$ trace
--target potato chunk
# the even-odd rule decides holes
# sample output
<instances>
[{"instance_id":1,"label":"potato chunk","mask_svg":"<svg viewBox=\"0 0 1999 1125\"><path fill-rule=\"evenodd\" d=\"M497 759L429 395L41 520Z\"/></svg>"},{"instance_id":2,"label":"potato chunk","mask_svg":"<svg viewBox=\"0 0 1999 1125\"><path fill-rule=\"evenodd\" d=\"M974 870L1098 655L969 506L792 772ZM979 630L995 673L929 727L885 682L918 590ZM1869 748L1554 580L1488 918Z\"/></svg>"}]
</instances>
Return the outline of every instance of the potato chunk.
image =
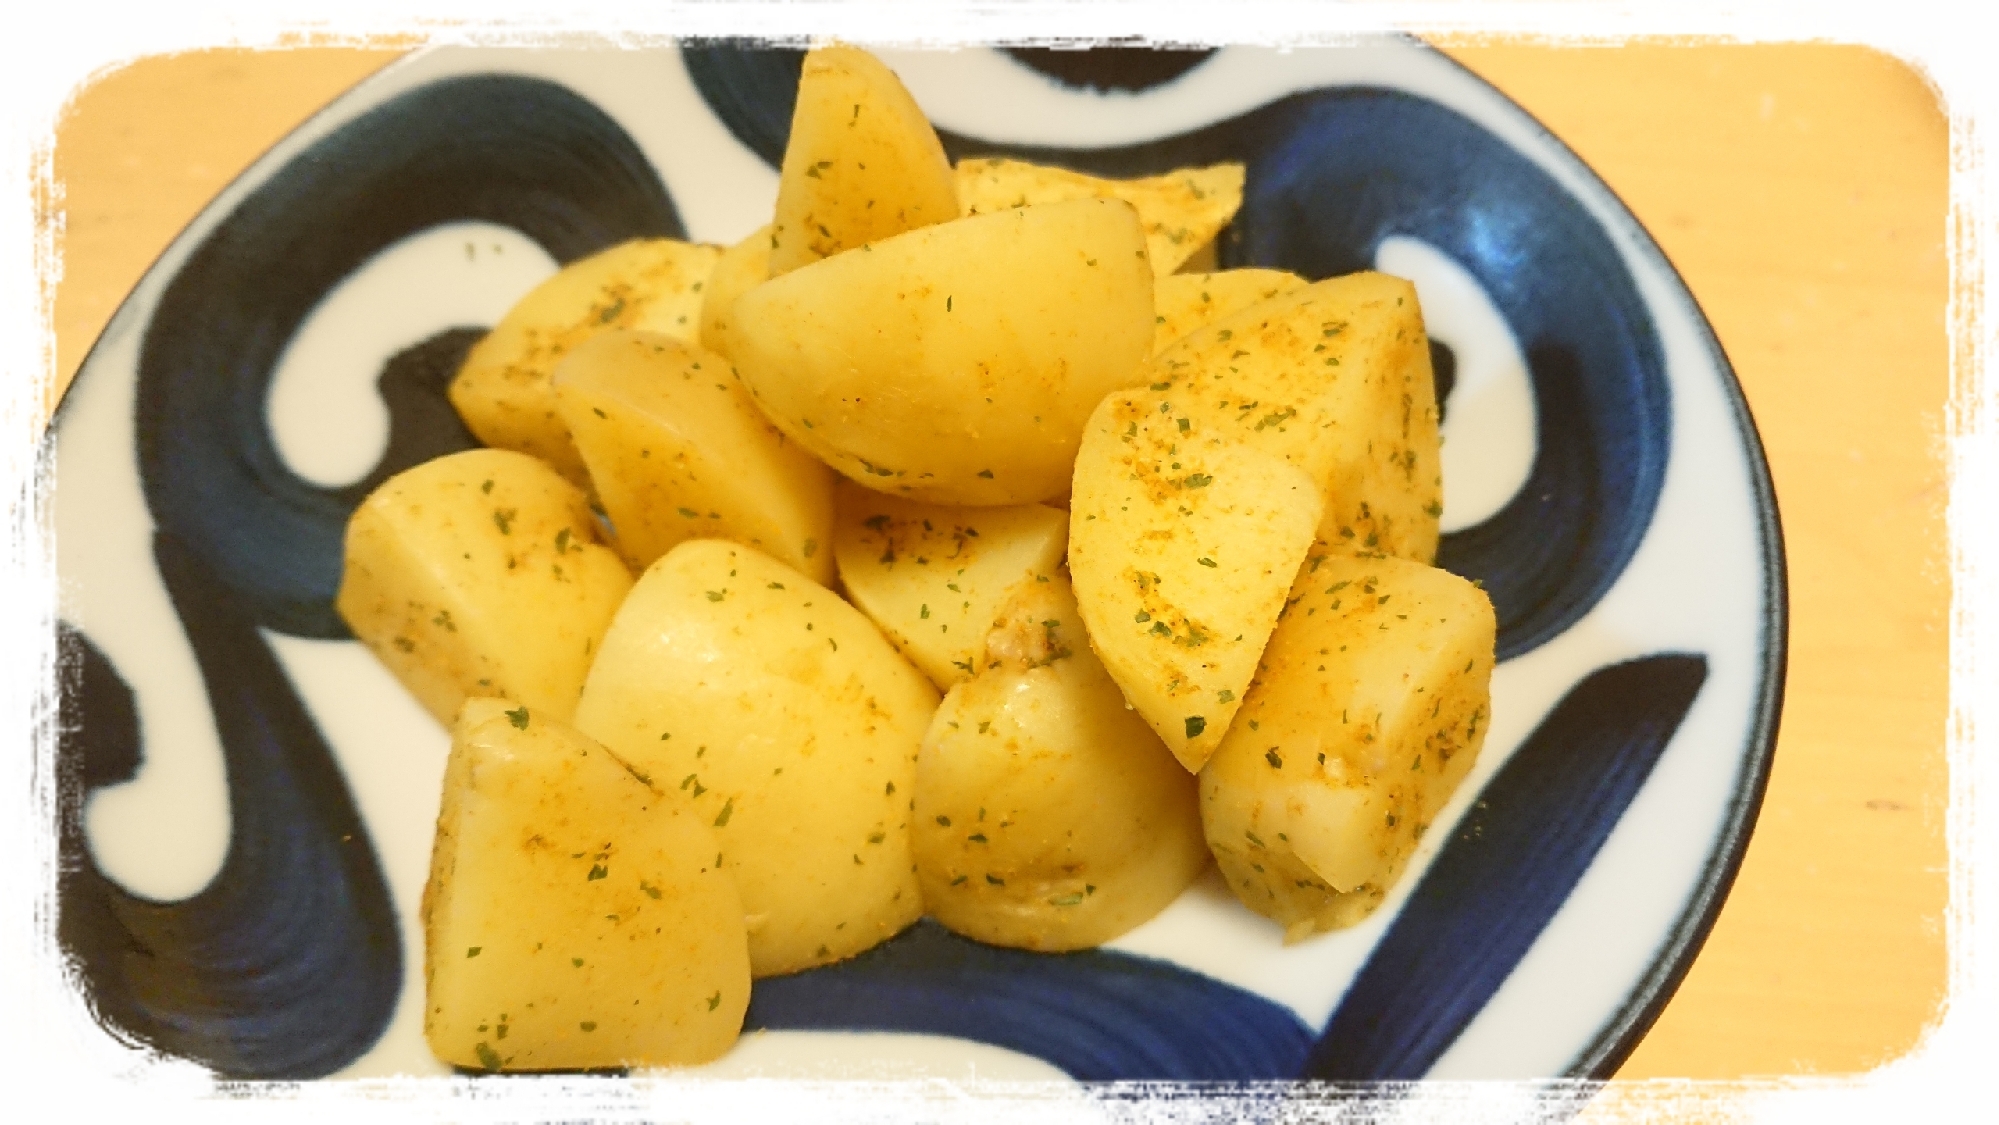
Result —
<instances>
[{"instance_id":1,"label":"potato chunk","mask_svg":"<svg viewBox=\"0 0 1999 1125\"><path fill-rule=\"evenodd\" d=\"M558 413L550 379L555 365L569 352L596 333L612 328L631 328L696 340L700 327L701 291L722 250L665 238L630 241L571 263L530 291L470 350L447 395L471 432L488 446L519 451L543 458L579 486L588 484L585 468Z\"/></svg>"},{"instance_id":2,"label":"potato chunk","mask_svg":"<svg viewBox=\"0 0 1999 1125\"><path fill-rule=\"evenodd\" d=\"M987 638L978 677L951 688L932 722L918 758L914 838L926 909L948 928L981 941L1048 952L1101 945L1150 918L1174 899L1207 864L1209 855L1199 822L1195 779L1182 769L1142 719L1125 707L1122 695L1089 648L1066 576L1058 574L1049 582L1020 586Z\"/></svg>"},{"instance_id":3,"label":"potato chunk","mask_svg":"<svg viewBox=\"0 0 1999 1125\"><path fill-rule=\"evenodd\" d=\"M794 439L860 485L934 503L993 505L1030 503L1057 497L1065 491L1084 420L1105 394L1142 378L1152 339L1152 284L1136 216L1127 203L1085 199L966 219L916 230L810 266L753 288L736 302L731 345L738 370L769 416Z\"/></svg>"},{"instance_id":4,"label":"potato chunk","mask_svg":"<svg viewBox=\"0 0 1999 1125\"><path fill-rule=\"evenodd\" d=\"M983 214L1037 204L1092 198L1121 199L1135 207L1144 226L1148 256L1156 277L1169 276L1215 238L1241 207L1245 169L1239 162L1183 169L1157 176L1125 180L1102 178L1061 168L1015 160L974 158L960 161L956 168L959 199L967 214Z\"/></svg>"},{"instance_id":5,"label":"potato chunk","mask_svg":"<svg viewBox=\"0 0 1999 1125\"><path fill-rule=\"evenodd\" d=\"M699 338L703 347L725 357L731 356L732 348L729 339L733 326L733 306L743 293L767 280L770 276L769 261L772 229L767 225L725 250L713 269L703 291Z\"/></svg>"},{"instance_id":6,"label":"potato chunk","mask_svg":"<svg viewBox=\"0 0 1999 1125\"><path fill-rule=\"evenodd\" d=\"M1155 357L1151 371L1169 398L1203 426L1281 457L1309 473L1327 498L1319 536L1340 549L1391 554L1427 563L1435 559L1442 507L1439 423L1428 343L1414 287L1408 281L1375 273L1359 273L1310 285L1244 309L1193 333Z\"/></svg>"},{"instance_id":7,"label":"potato chunk","mask_svg":"<svg viewBox=\"0 0 1999 1125\"><path fill-rule=\"evenodd\" d=\"M999 609L1021 585L1049 581L1064 563L1069 515L1041 504L982 509L917 504L843 483L838 492L838 516L834 552L843 585L852 600L940 690L970 678Z\"/></svg>"},{"instance_id":8,"label":"potato chunk","mask_svg":"<svg viewBox=\"0 0 1999 1125\"><path fill-rule=\"evenodd\" d=\"M1273 456L1223 439L1177 410L1177 400L1159 392L1125 392L1108 396L1090 420L1077 461L1072 499L1069 563L1080 608L1095 650L1128 699L1190 773L1199 770L1227 731L1319 521L1322 501L1309 476Z\"/></svg>"},{"instance_id":9,"label":"potato chunk","mask_svg":"<svg viewBox=\"0 0 1999 1125\"><path fill-rule=\"evenodd\" d=\"M698 539L675 547L642 575L608 632L577 709L576 725L659 782L687 796L718 832L724 868L737 882L750 918L750 958L755 976L785 973L850 957L890 937L915 920L922 909L908 839L915 756L938 694L862 614L823 587L749 547Z\"/></svg>"},{"instance_id":10,"label":"potato chunk","mask_svg":"<svg viewBox=\"0 0 1999 1125\"><path fill-rule=\"evenodd\" d=\"M891 70L871 55L853 47L834 45L809 50L802 66L790 133L781 168L768 267L773 277L864 244L959 216L954 174L930 122Z\"/></svg>"},{"instance_id":11,"label":"potato chunk","mask_svg":"<svg viewBox=\"0 0 1999 1125\"><path fill-rule=\"evenodd\" d=\"M335 607L355 634L441 723L449 723L469 696L503 696L564 721L572 714L597 645L633 580L618 556L598 541L597 524L579 490L538 459L503 450L470 450L423 463L387 480L356 509L346 530L345 563Z\"/></svg>"},{"instance_id":12,"label":"potato chunk","mask_svg":"<svg viewBox=\"0 0 1999 1125\"><path fill-rule=\"evenodd\" d=\"M716 834L681 797L660 793L608 750L538 711L497 700L469 700L457 721L422 912L425 930L425 1037L439 1059L463 1067L516 1072L700 1063L723 1055L738 1037L749 999L750 977L742 904L734 884L715 866Z\"/></svg>"},{"instance_id":13,"label":"potato chunk","mask_svg":"<svg viewBox=\"0 0 1999 1125\"><path fill-rule=\"evenodd\" d=\"M832 472L768 423L724 358L677 337L616 329L583 343L558 366L554 379L560 413L583 456L600 501L615 531L615 545L634 570L641 570L677 543L692 538L723 538L753 546L822 582L831 581Z\"/></svg>"},{"instance_id":14,"label":"potato chunk","mask_svg":"<svg viewBox=\"0 0 1999 1125\"><path fill-rule=\"evenodd\" d=\"M1489 723L1495 628L1494 613L1484 591L1453 574L1402 559L1349 555L1316 545L1229 736L1201 773L1202 812L1207 839L1231 888L1247 906L1285 926L1287 940L1356 923L1373 911L1399 876L1412 849L1475 761Z\"/></svg>"},{"instance_id":15,"label":"potato chunk","mask_svg":"<svg viewBox=\"0 0 1999 1125\"><path fill-rule=\"evenodd\" d=\"M1296 274L1275 269L1245 268L1215 272L1179 273L1158 279L1155 290L1155 353L1202 327L1233 314L1249 306L1305 286L1307 282Z\"/></svg>"}]
</instances>

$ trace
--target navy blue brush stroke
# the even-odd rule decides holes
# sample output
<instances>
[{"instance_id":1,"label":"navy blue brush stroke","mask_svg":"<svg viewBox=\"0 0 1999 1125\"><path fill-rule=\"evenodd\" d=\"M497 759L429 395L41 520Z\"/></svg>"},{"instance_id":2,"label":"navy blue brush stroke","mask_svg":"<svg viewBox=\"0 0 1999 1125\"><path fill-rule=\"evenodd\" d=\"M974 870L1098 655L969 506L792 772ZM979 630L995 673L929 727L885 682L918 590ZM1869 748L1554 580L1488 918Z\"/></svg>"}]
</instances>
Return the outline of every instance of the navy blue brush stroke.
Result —
<instances>
[{"instance_id":1,"label":"navy blue brush stroke","mask_svg":"<svg viewBox=\"0 0 1999 1125\"><path fill-rule=\"evenodd\" d=\"M1152 47L1140 45L1111 45L1127 41L1112 41L1082 49L1071 47L1024 47L1004 48L1005 53L1019 63L1070 88L1095 92L1137 93L1169 84L1207 61L1214 54L1215 48Z\"/></svg>"},{"instance_id":2,"label":"navy blue brush stroke","mask_svg":"<svg viewBox=\"0 0 1999 1125\"><path fill-rule=\"evenodd\" d=\"M339 579L345 522L365 490L319 487L293 474L275 447L265 416L267 393L282 352L315 304L378 251L429 227L460 221L484 221L517 229L562 263L641 235L683 237L685 231L657 174L618 124L583 98L554 83L522 77L476 76L439 81L404 93L333 131L256 188L196 247L164 293L146 329L140 357L136 417L141 478L156 523L202 557L262 627L305 637L342 639L349 634L331 606ZM410 464L386 459L368 479L377 480ZM394 451L411 457L439 441L407 443Z\"/></svg>"},{"instance_id":3,"label":"navy blue brush stroke","mask_svg":"<svg viewBox=\"0 0 1999 1125\"><path fill-rule=\"evenodd\" d=\"M688 75L709 108L737 140L774 169L780 166L789 135L805 52L803 48L755 44L732 40L703 40L681 43L679 50Z\"/></svg>"},{"instance_id":4,"label":"navy blue brush stroke","mask_svg":"<svg viewBox=\"0 0 1999 1125\"><path fill-rule=\"evenodd\" d=\"M1255 1081L1295 1077L1312 1043L1312 1033L1292 1011L1254 994L1165 962L1102 949L1055 955L985 945L960 937L926 918L895 939L839 964L796 975L757 981L744 1028L907 1032L948 1036L987 1043L1042 1059L1078 1080Z\"/></svg>"},{"instance_id":5,"label":"navy blue brush stroke","mask_svg":"<svg viewBox=\"0 0 1999 1125\"><path fill-rule=\"evenodd\" d=\"M1572 892L1651 772L1684 719L1707 676L1707 661L1699 655L1661 654L1596 670L1567 694L1484 788L1346 992L1304 1066L1305 1076L1332 1081L1414 1080L1424 1076L1495 993Z\"/></svg>"},{"instance_id":6,"label":"navy blue brush stroke","mask_svg":"<svg viewBox=\"0 0 1999 1125\"><path fill-rule=\"evenodd\" d=\"M1300 92L1213 126L1141 144L1093 150L1001 144L939 131L950 158L1005 155L1120 178L1233 159L1247 165L1245 203L1218 248L1221 265L1283 268L1317 279L1370 268L1382 241L1397 234L1422 240L1470 271L1498 307L1527 358L1537 406L1537 453L1527 483L1501 511L1483 524L1444 536L1438 565L1484 583L1498 613L1498 657L1519 656L1558 635L1591 609L1619 578L1652 521L1671 445L1670 394L1657 334L1640 293L1604 228L1582 204L1534 162L1478 125L1438 103L1398 91L1356 86ZM725 121L757 121L755 150L775 166L781 158L798 71L753 47L712 47L699 86Z\"/></svg>"},{"instance_id":7,"label":"navy blue brush stroke","mask_svg":"<svg viewBox=\"0 0 1999 1125\"><path fill-rule=\"evenodd\" d=\"M58 937L97 1016L113 1034L241 1079L302 1079L330 1074L362 1055L389 1025L403 981L403 955L390 893L353 801L327 746L262 636L237 599L199 557L171 535L158 534L155 559L198 664L223 750L232 823L228 850L220 871L206 888L184 901L165 903L134 897L102 874L86 848L81 817L88 792L134 777L141 761L140 732L132 692L109 661L77 631L64 626L58 635L65 655L60 736Z\"/></svg>"}]
</instances>

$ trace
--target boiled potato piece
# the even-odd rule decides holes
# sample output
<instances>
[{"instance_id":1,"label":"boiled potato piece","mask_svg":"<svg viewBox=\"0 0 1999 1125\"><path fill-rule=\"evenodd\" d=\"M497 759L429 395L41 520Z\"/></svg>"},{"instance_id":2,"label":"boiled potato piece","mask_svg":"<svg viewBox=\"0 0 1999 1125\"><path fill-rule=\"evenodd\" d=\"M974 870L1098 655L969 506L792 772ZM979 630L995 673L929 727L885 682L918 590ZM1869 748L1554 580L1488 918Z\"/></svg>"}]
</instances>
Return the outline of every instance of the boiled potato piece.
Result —
<instances>
[{"instance_id":1,"label":"boiled potato piece","mask_svg":"<svg viewBox=\"0 0 1999 1125\"><path fill-rule=\"evenodd\" d=\"M728 248L717 262L705 286L701 308L699 340L704 348L726 357L732 353L729 337L733 324L733 310L736 300L745 292L768 279L772 228L767 224L742 241Z\"/></svg>"},{"instance_id":2,"label":"boiled potato piece","mask_svg":"<svg viewBox=\"0 0 1999 1125\"><path fill-rule=\"evenodd\" d=\"M789 138L781 167L768 270L773 277L864 244L960 216L955 183L950 164L930 123L892 71L868 53L850 46L835 45L813 48L804 58Z\"/></svg>"},{"instance_id":3,"label":"boiled potato piece","mask_svg":"<svg viewBox=\"0 0 1999 1125\"><path fill-rule=\"evenodd\" d=\"M441 723L449 724L466 698L501 695L565 721L572 713L596 648L633 579L622 561L598 540L597 526L582 492L535 457L503 450L470 450L423 463L385 481L358 506L346 527L344 568L335 607L355 634Z\"/></svg>"},{"instance_id":4,"label":"boiled potato piece","mask_svg":"<svg viewBox=\"0 0 1999 1125\"><path fill-rule=\"evenodd\" d=\"M680 797L660 792L605 748L530 707L476 698L461 711L447 767L431 867L421 906L425 932L425 1034L433 1052L448 1064L491 1071L560 1070L701 1063L723 1055L738 1037L750 995L749 963L741 899L732 881L715 866L716 834Z\"/></svg>"},{"instance_id":5,"label":"boiled potato piece","mask_svg":"<svg viewBox=\"0 0 1999 1125\"><path fill-rule=\"evenodd\" d=\"M1306 280L1288 271L1256 268L1244 268L1216 272L1176 274L1158 279L1155 289L1155 352L1161 351L1195 330L1262 301L1307 285Z\"/></svg>"},{"instance_id":6,"label":"boiled potato piece","mask_svg":"<svg viewBox=\"0 0 1999 1125\"><path fill-rule=\"evenodd\" d=\"M550 379L556 363L585 340L609 328L632 328L696 340L700 325L702 289L722 252L720 248L668 239L632 240L569 264L529 292L470 350L447 395L470 431L485 445L528 453L544 459L578 485L588 485L585 468L558 413Z\"/></svg>"},{"instance_id":7,"label":"boiled potato piece","mask_svg":"<svg viewBox=\"0 0 1999 1125\"><path fill-rule=\"evenodd\" d=\"M1484 591L1450 573L1400 559L1351 556L1320 545L1302 573L1233 728L1200 777L1204 830L1226 880L1245 905L1285 926L1287 940L1353 924L1370 914L1397 879L1416 843L1472 766L1488 728L1496 619Z\"/></svg>"},{"instance_id":8,"label":"boiled potato piece","mask_svg":"<svg viewBox=\"0 0 1999 1125\"><path fill-rule=\"evenodd\" d=\"M914 842L926 909L955 932L989 943L1046 951L1072 950L1101 944L1146 921L1171 902L1205 867L1210 856L1200 827L1195 780L1174 760L1143 720L1125 707L1121 693L1090 649L1065 575L1019 587L988 636L978 677L951 689L930 725L917 764Z\"/></svg>"},{"instance_id":9,"label":"boiled potato piece","mask_svg":"<svg viewBox=\"0 0 1999 1125\"><path fill-rule=\"evenodd\" d=\"M959 199L967 214L984 214L1043 203L1092 198L1116 198L1134 205L1144 226L1148 256L1157 277L1172 274L1213 239L1231 221L1243 201L1244 167L1239 162L1183 169L1157 176L1127 180L1107 179L1065 169L1009 159L972 159L961 160L956 168Z\"/></svg>"},{"instance_id":10,"label":"boiled potato piece","mask_svg":"<svg viewBox=\"0 0 1999 1125\"><path fill-rule=\"evenodd\" d=\"M1379 273L1359 273L1310 285L1244 309L1193 333L1154 358L1153 375L1170 398L1204 427L1275 454L1310 473L1327 498L1319 537L1346 550L1390 554L1426 563L1435 559L1442 508L1439 422L1428 343L1413 284Z\"/></svg>"},{"instance_id":11,"label":"boiled potato piece","mask_svg":"<svg viewBox=\"0 0 1999 1125\"><path fill-rule=\"evenodd\" d=\"M1082 200L954 221L904 234L770 280L737 300L731 346L737 369L778 426L846 476L868 487L938 504L1002 505L1044 501L1064 493L1084 421L1103 395L1141 378L1152 340L1152 285L1136 215L1128 205L1114 200Z\"/></svg>"},{"instance_id":12,"label":"boiled potato piece","mask_svg":"<svg viewBox=\"0 0 1999 1125\"><path fill-rule=\"evenodd\" d=\"M1220 438L1209 424L1190 420L1174 397L1155 391L1110 394L1091 418L1077 459L1071 507L1069 566L1089 637L1099 657L1132 704L1189 772L1198 771L1226 733L1320 520L1322 500L1309 476L1273 456Z\"/></svg>"},{"instance_id":13,"label":"boiled potato piece","mask_svg":"<svg viewBox=\"0 0 1999 1125\"><path fill-rule=\"evenodd\" d=\"M959 508L906 501L843 483L838 492L838 521L833 552L846 593L941 690L971 677L999 609L1022 584L1047 583L1062 566L1066 551L1068 514L1042 505L983 508Z\"/></svg>"},{"instance_id":14,"label":"boiled potato piece","mask_svg":"<svg viewBox=\"0 0 1999 1125\"><path fill-rule=\"evenodd\" d=\"M759 548L820 582L831 582L832 472L769 424L723 357L674 337L616 329L584 342L557 367L554 379L559 411L587 465L599 499L615 532L615 545L633 569L640 571L679 542L694 538L725 538Z\"/></svg>"},{"instance_id":15,"label":"boiled potato piece","mask_svg":"<svg viewBox=\"0 0 1999 1125\"><path fill-rule=\"evenodd\" d=\"M675 547L642 576L608 632L578 707L576 725L662 784L686 796L718 832L723 867L738 884L750 919L750 957L754 976L769 976L838 961L887 939L918 918L922 908L908 836L916 754L938 694L862 614L823 587L751 548L699 539Z\"/></svg>"}]
</instances>

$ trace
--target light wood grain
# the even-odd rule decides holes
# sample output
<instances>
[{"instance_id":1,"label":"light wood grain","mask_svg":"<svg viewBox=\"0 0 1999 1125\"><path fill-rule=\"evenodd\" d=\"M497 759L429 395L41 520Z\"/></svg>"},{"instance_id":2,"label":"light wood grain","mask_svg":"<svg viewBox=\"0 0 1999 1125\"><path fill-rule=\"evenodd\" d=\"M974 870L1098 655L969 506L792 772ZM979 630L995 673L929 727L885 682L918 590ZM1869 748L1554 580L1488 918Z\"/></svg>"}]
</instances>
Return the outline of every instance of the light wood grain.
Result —
<instances>
[{"instance_id":1,"label":"light wood grain","mask_svg":"<svg viewBox=\"0 0 1999 1125\"><path fill-rule=\"evenodd\" d=\"M1620 1076L1713 1078L1862 1071L1909 1050L1944 998L1944 836L1948 578L1943 544L1947 136L1939 106L1918 77L1900 63L1860 49L1820 46L1570 48L1474 45L1449 52L1522 103L1592 164L1656 236L1706 311L1737 370L1768 448L1789 550L1792 620L1788 693L1773 778L1741 876L1691 974ZM60 129L54 160L64 194L63 277L56 300L58 374L65 383L119 301L184 223L256 155L343 89L396 57L393 51L301 49L278 52L220 51L141 61L82 90Z\"/></svg>"}]
</instances>

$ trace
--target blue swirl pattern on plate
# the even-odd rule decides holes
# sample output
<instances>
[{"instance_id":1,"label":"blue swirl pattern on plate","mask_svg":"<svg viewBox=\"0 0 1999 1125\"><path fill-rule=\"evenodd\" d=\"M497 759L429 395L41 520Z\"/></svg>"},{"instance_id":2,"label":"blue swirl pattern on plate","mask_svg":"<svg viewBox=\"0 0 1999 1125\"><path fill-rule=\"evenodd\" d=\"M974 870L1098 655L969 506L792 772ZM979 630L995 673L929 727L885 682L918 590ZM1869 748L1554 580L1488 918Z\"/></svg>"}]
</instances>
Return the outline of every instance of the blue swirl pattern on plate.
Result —
<instances>
[{"instance_id":1,"label":"blue swirl pattern on plate","mask_svg":"<svg viewBox=\"0 0 1999 1125\"><path fill-rule=\"evenodd\" d=\"M685 232L655 171L619 126L594 105L558 84L518 77L476 76L433 83L396 98L325 137L250 195L193 252L160 299L141 346L137 420L141 475L148 505L158 525L182 539L238 594L259 625L292 635L335 639L350 636L331 605L339 582L345 524L354 507L378 482L416 462L386 459L365 479L345 488L320 488L293 473L273 444L264 406L282 352L318 300L375 254L405 237L447 222L486 221L518 229L563 263L636 236L683 237ZM432 399L431 424L394 453L419 458L449 452L464 437L449 407Z\"/></svg>"},{"instance_id":2,"label":"blue swirl pattern on plate","mask_svg":"<svg viewBox=\"0 0 1999 1125\"><path fill-rule=\"evenodd\" d=\"M86 791L130 779L140 763L139 728L131 691L100 652L66 626L61 758L59 935L95 1011L113 1031L166 1053L194 1059L234 1078L306 1078L330 1074L365 1052L387 1027L404 980L395 910L360 816L327 745L238 597L185 545L163 532L155 536L154 556L196 657L224 751L232 825L224 866L207 887L182 903L153 903L127 893L100 873L84 844L81 817Z\"/></svg>"},{"instance_id":3,"label":"blue swirl pattern on plate","mask_svg":"<svg viewBox=\"0 0 1999 1125\"><path fill-rule=\"evenodd\" d=\"M90 866L77 819L81 791L129 778L140 754L130 696L81 637L80 733L64 741L62 763L78 789L65 811L61 933L101 1014L133 1037L245 1078L328 1074L366 1051L393 1009L401 962L387 889L338 770L256 628L329 639L347 634L331 607L346 516L372 485L413 462L470 444L441 391L478 327L445 332L396 358L381 385L392 412L390 453L363 482L319 489L288 471L262 419L274 364L315 302L383 247L436 224L476 218L518 228L565 262L628 237L684 233L659 177L615 122L575 93L541 80L484 76L442 80L405 93L332 133L257 188L198 247L166 289L144 337L139 376L140 465L161 567L209 685L227 756L234 825L225 870L204 892L178 905L132 900ZM1173 965L1106 951L1051 957L980 946L927 923L849 963L757 984L748 1026L918 1031L976 1039L1035 1055L1082 1079L1239 1080L1293 1076L1376 1078L1423 1072L1494 991L1584 871L1681 720L1706 671L1699 657L1664 656L1601 672L1584 682L1500 772L1474 815L1423 881L1320 1040L1283 1006ZM1088 151L1002 146L945 134L951 156L1008 154L1119 176L1229 159L1248 163L1250 190L1221 258L1324 277L1368 266L1383 238L1409 234L1450 254L1490 293L1525 346L1539 410L1539 449L1528 487L1490 522L1446 538L1441 563L1485 582L1500 612L1502 658L1531 650L1582 617L1618 579L1653 516L1670 442L1666 381L1648 312L1597 221L1534 163L1453 111L1396 90L1336 88L1298 93L1214 126L1142 145ZM724 126L773 166L782 159L801 52L710 42L682 53L690 76ZM1440 908L1503 876L1513 892L1489 919ZM1579 809L1563 831L1542 835L1532 818L1545 801ZM1130 79L1091 74L1084 54L1062 80L1101 89ZM1423 950L1438 958L1427 975L1402 963ZM1456 956L1491 938L1485 957Z\"/></svg>"},{"instance_id":4,"label":"blue swirl pattern on plate","mask_svg":"<svg viewBox=\"0 0 1999 1125\"><path fill-rule=\"evenodd\" d=\"M953 934L926 918L909 931L846 962L792 976L757 981L744 1027L925 1033L979 1041L1043 1059L1079 1080L1255 1081L1295 1077L1312 1043L1312 1032L1289 1010L1259 996L1162 961L1105 950L1050 955L983 945Z\"/></svg>"}]
</instances>

